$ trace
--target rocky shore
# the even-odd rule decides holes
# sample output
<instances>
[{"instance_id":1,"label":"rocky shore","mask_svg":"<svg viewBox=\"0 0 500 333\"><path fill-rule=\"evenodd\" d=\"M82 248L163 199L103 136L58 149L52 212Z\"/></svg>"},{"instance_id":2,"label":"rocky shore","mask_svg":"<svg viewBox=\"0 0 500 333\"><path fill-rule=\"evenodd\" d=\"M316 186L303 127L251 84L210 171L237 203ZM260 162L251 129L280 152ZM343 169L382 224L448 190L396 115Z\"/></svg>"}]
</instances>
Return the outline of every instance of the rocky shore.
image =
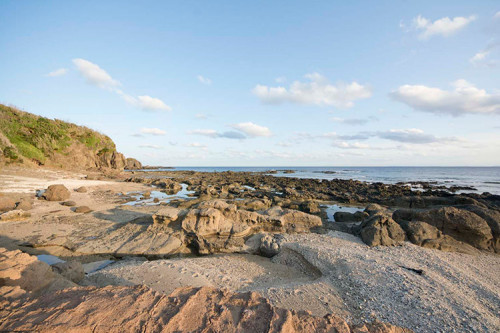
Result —
<instances>
[{"instance_id":1,"label":"rocky shore","mask_svg":"<svg viewBox=\"0 0 500 333\"><path fill-rule=\"evenodd\" d=\"M489 194L454 194L455 189L427 187L417 192L405 184L392 185L346 180L322 180L279 177L265 173L235 172L207 173L184 171L132 171L110 174L6 168L0 174L0 228L2 303L6 308L0 314L4 330L68 331L77 328L116 331L106 317L111 315L107 309L122 308L127 310L113 316L115 325L131 331L202 331L206 330L267 332L280 331L397 332L409 329L419 332L434 331L489 331L500 325L497 315L500 310L500 196ZM54 259L50 266L34 257ZM135 162L130 161L130 169L136 168ZM197 320L185 321L191 315Z\"/></svg>"}]
</instances>

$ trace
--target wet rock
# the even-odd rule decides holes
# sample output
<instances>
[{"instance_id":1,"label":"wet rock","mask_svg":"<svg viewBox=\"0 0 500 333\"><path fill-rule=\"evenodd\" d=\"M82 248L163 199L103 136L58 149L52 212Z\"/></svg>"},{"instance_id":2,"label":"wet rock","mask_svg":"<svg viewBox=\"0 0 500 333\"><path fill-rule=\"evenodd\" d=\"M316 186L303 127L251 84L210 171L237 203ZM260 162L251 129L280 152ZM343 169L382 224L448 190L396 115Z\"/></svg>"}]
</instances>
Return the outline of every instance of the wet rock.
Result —
<instances>
[{"instance_id":1,"label":"wet rock","mask_svg":"<svg viewBox=\"0 0 500 333\"><path fill-rule=\"evenodd\" d=\"M85 276L83 265L78 261L71 261L67 262L63 262L57 263L51 266L53 271L59 274L65 278L75 283L79 283Z\"/></svg>"},{"instance_id":2,"label":"wet rock","mask_svg":"<svg viewBox=\"0 0 500 333\"><path fill-rule=\"evenodd\" d=\"M84 193L88 192L88 191L87 187L83 186L80 187L74 190L79 193Z\"/></svg>"},{"instance_id":3,"label":"wet rock","mask_svg":"<svg viewBox=\"0 0 500 333\"><path fill-rule=\"evenodd\" d=\"M12 210L16 208L16 201L6 196L0 196L0 212L6 212Z\"/></svg>"},{"instance_id":4,"label":"wet rock","mask_svg":"<svg viewBox=\"0 0 500 333\"><path fill-rule=\"evenodd\" d=\"M65 201L61 203L62 205L70 207L76 206L76 202L74 201L68 200L70 201Z\"/></svg>"},{"instance_id":5,"label":"wet rock","mask_svg":"<svg viewBox=\"0 0 500 333\"><path fill-rule=\"evenodd\" d=\"M50 201L63 201L69 199L70 195L70 192L64 185L60 184L56 184L58 185L50 185L47 189L43 194L42 196L45 200Z\"/></svg>"},{"instance_id":6,"label":"wet rock","mask_svg":"<svg viewBox=\"0 0 500 333\"><path fill-rule=\"evenodd\" d=\"M335 221L338 222L360 222L364 220L365 218L369 217L369 213L365 212L358 211L354 213L346 212L335 212L334 217Z\"/></svg>"},{"instance_id":7,"label":"wet rock","mask_svg":"<svg viewBox=\"0 0 500 333\"><path fill-rule=\"evenodd\" d=\"M78 208L77 206L74 210L75 213L88 213L93 211L87 206L79 206Z\"/></svg>"}]
</instances>

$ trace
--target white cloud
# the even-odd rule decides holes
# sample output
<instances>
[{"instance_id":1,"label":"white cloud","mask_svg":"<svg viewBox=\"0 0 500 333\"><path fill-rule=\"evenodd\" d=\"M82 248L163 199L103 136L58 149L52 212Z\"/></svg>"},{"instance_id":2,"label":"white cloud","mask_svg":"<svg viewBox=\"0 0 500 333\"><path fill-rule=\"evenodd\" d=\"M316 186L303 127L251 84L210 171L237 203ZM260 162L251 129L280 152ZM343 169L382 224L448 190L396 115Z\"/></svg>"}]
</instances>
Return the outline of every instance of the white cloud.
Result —
<instances>
[{"instance_id":1,"label":"white cloud","mask_svg":"<svg viewBox=\"0 0 500 333\"><path fill-rule=\"evenodd\" d=\"M356 126L357 125L364 125L372 121L378 121L378 117L369 116L371 117L363 118L346 118L332 117L331 120L338 123L342 123L343 124Z\"/></svg>"},{"instance_id":2,"label":"white cloud","mask_svg":"<svg viewBox=\"0 0 500 333\"><path fill-rule=\"evenodd\" d=\"M442 89L420 85L403 85L390 94L394 99L404 103L417 110L439 114L450 114L455 116L468 113L473 114L500 114L500 93L487 93L486 90L476 88L476 87L462 79L454 82L453 85L455 89L451 91L442 90Z\"/></svg>"},{"instance_id":3,"label":"white cloud","mask_svg":"<svg viewBox=\"0 0 500 333\"><path fill-rule=\"evenodd\" d=\"M470 59L470 62L475 65L476 65L481 62L486 58L489 53L489 51L481 51L477 53Z\"/></svg>"},{"instance_id":4,"label":"white cloud","mask_svg":"<svg viewBox=\"0 0 500 333\"><path fill-rule=\"evenodd\" d=\"M97 65L85 59L78 58L73 60L73 62L76 66L81 75L90 83L98 86L102 88L106 88L115 87L120 85L119 81L115 80L104 70Z\"/></svg>"},{"instance_id":5,"label":"white cloud","mask_svg":"<svg viewBox=\"0 0 500 333\"><path fill-rule=\"evenodd\" d=\"M199 113L195 115L195 118L200 119L207 119L208 117L207 115L202 113Z\"/></svg>"},{"instance_id":6,"label":"white cloud","mask_svg":"<svg viewBox=\"0 0 500 333\"><path fill-rule=\"evenodd\" d=\"M252 91L262 102L272 104L279 104L287 102L302 104L324 106L333 106L341 108L353 107L355 101L359 99L369 98L371 95L371 90L366 86L361 85L354 81L351 84L340 82L334 85L330 84L326 78L317 73L312 73L304 76L310 81L306 82L294 81L288 89L280 86L276 87L271 87L263 85L256 85Z\"/></svg>"},{"instance_id":7,"label":"white cloud","mask_svg":"<svg viewBox=\"0 0 500 333\"><path fill-rule=\"evenodd\" d=\"M60 68L47 74L46 76L51 77L56 77L65 75L68 71L66 68Z\"/></svg>"},{"instance_id":8,"label":"white cloud","mask_svg":"<svg viewBox=\"0 0 500 333\"><path fill-rule=\"evenodd\" d=\"M412 129L393 129L386 131L376 133L376 136L385 139L399 142L417 144L424 144L442 142L456 141L456 138L440 138L435 136L431 134L426 134L423 130L414 128Z\"/></svg>"},{"instance_id":9,"label":"white cloud","mask_svg":"<svg viewBox=\"0 0 500 333\"><path fill-rule=\"evenodd\" d=\"M197 142L192 143L188 144L187 143L187 147L195 148L206 149L207 147L207 146Z\"/></svg>"},{"instance_id":10,"label":"white cloud","mask_svg":"<svg viewBox=\"0 0 500 333\"><path fill-rule=\"evenodd\" d=\"M433 22L420 15L413 19L413 24L416 30L422 31L419 36L420 39L427 39L432 36L439 35L447 37L457 32L462 29L477 18L473 15L468 17L456 17L452 19L446 17L436 20Z\"/></svg>"},{"instance_id":11,"label":"white cloud","mask_svg":"<svg viewBox=\"0 0 500 333\"><path fill-rule=\"evenodd\" d=\"M140 148L157 149L162 149L163 147L158 145L150 144L145 144L143 145L139 145Z\"/></svg>"},{"instance_id":12,"label":"white cloud","mask_svg":"<svg viewBox=\"0 0 500 333\"><path fill-rule=\"evenodd\" d=\"M141 133L146 134L150 134L158 136L161 136L166 134L166 131L156 128L142 128L140 131Z\"/></svg>"},{"instance_id":13,"label":"white cloud","mask_svg":"<svg viewBox=\"0 0 500 333\"><path fill-rule=\"evenodd\" d=\"M278 83L285 83L287 81L286 77L282 76L280 77L275 78L275 82Z\"/></svg>"},{"instance_id":14,"label":"white cloud","mask_svg":"<svg viewBox=\"0 0 500 333\"><path fill-rule=\"evenodd\" d=\"M141 108L145 110L161 110L170 111L171 107L165 104L162 100L145 95L143 96L138 96L137 99L137 105Z\"/></svg>"},{"instance_id":15,"label":"white cloud","mask_svg":"<svg viewBox=\"0 0 500 333\"><path fill-rule=\"evenodd\" d=\"M500 11L498 11L499 12L496 12L495 16L494 14L494 19L500 19Z\"/></svg>"},{"instance_id":16,"label":"white cloud","mask_svg":"<svg viewBox=\"0 0 500 333\"><path fill-rule=\"evenodd\" d=\"M266 127L255 124L251 122L244 122L246 123L241 123L230 125L230 127L242 132L251 137L267 137L272 136L272 132Z\"/></svg>"},{"instance_id":17,"label":"white cloud","mask_svg":"<svg viewBox=\"0 0 500 333\"><path fill-rule=\"evenodd\" d=\"M195 135L199 135L208 137L213 138L219 138L238 139L246 139L247 137L243 134L239 132L233 131L219 132L215 130L209 129L199 129L195 130L192 130L187 132L188 134Z\"/></svg>"},{"instance_id":18,"label":"white cloud","mask_svg":"<svg viewBox=\"0 0 500 333\"><path fill-rule=\"evenodd\" d=\"M117 87L121 85L121 83L113 78L104 70L97 65L85 59L78 58L73 60L73 62L82 76L90 83L99 87L113 92L119 95L129 104L144 110L163 110L170 111L171 107L167 105L161 100L147 95L139 96L137 98L127 94Z\"/></svg>"},{"instance_id":19,"label":"white cloud","mask_svg":"<svg viewBox=\"0 0 500 333\"><path fill-rule=\"evenodd\" d=\"M206 85L210 85L212 84L212 80L208 78L201 76L203 75L198 75L197 77L200 82Z\"/></svg>"},{"instance_id":20,"label":"white cloud","mask_svg":"<svg viewBox=\"0 0 500 333\"><path fill-rule=\"evenodd\" d=\"M369 145L357 142L352 143L348 143L348 142L343 141L341 142L336 142L332 143L332 145L338 148L345 149L369 149L370 147Z\"/></svg>"}]
</instances>

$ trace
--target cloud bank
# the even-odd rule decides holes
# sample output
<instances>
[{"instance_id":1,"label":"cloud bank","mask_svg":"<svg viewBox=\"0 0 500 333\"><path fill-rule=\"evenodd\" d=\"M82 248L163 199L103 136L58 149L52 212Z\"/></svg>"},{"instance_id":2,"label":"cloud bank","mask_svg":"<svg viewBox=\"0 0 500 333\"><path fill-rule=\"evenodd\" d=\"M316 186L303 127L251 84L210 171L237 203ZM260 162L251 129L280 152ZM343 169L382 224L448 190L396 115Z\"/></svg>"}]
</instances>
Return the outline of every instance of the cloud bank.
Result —
<instances>
[{"instance_id":1,"label":"cloud bank","mask_svg":"<svg viewBox=\"0 0 500 333\"><path fill-rule=\"evenodd\" d=\"M421 31L419 35L419 39L425 40L433 36L438 35L445 37L451 36L452 35L466 27L469 24L477 18L473 15L468 17L455 17L452 19L446 17L436 20L433 22L428 19L423 17L420 15L413 19L413 24L416 30Z\"/></svg>"},{"instance_id":2,"label":"cloud bank","mask_svg":"<svg viewBox=\"0 0 500 333\"><path fill-rule=\"evenodd\" d=\"M346 83L340 82L334 85L329 83L325 77L317 73L312 73L304 76L308 81L304 82L294 81L288 89L280 86L275 87L271 87L263 85L256 85L252 91L263 103L272 104L281 104L286 102L309 105L324 106L332 106L340 108L348 108L354 106L354 101L371 97L372 94L369 88L354 81L351 83Z\"/></svg>"},{"instance_id":3,"label":"cloud bank","mask_svg":"<svg viewBox=\"0 0 500 333\"><path fill-rule=\"evenodd\" d=\"M500 93L489 93L482 89L479 89L465 80L461 79L452 83L454 90L448 91L437 88L420 85L403 85L389 95L396 100L406 104L416 110L438 114L450 114L456 116L466 114L500 114Z\"/></svg>"},{"instance_id":4,"label":"cloud bank","mask_svg":"<svg viewBox=\"0 0 500 333\"><path fill-rule=\"evenodd\" d=\"M126 102L131 105L147 111L157 111L159 110L170 111L171 107L165 104L162 100L146 95L135 97L127 94L117 87L122 85L118 80L113 79L107 72L96 64L84 59L78 58L73 60L73 62L77 68L78 72L85 78L88 83L113 92L119 95Z\"/></svg>"}]
</instances>

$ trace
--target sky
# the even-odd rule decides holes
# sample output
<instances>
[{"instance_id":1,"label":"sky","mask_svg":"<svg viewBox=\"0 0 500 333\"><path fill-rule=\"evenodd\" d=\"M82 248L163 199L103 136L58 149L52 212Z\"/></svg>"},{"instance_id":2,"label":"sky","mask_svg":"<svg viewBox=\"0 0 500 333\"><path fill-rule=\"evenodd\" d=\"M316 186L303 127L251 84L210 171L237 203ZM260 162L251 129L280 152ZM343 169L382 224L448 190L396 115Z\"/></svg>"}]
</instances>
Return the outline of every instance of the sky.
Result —
<instances>
[{"instance_id":1,"label":"sky","mask_svg":"<svg viewBox=\"0 0 500 333\"><path fill-rule=\"evenodd\" d=\"M111 136L120 152L150 165L179 166L500 166L500 1L482 1L16 1L2 0L0 6L0 102L33 113L90 127Z\"/></svg>"}]
</instances>

